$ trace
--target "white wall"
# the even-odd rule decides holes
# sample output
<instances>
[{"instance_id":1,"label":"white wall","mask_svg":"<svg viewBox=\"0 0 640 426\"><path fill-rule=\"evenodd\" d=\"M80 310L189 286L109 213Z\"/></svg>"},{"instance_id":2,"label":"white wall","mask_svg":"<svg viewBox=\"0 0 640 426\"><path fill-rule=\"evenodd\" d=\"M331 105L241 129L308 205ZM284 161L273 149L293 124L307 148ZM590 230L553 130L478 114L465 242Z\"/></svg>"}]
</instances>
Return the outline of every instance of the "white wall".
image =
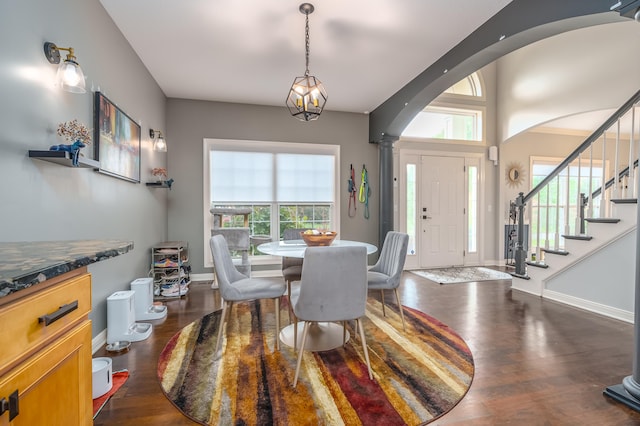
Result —
<instances>
[{"instance_id":1,"label":"white wall","mask_svg":"<svg viewBox=\"0 0 640 426\"><path fill-rule=\"evenodd\" d=\"M164 130L166 98L97 0L74 1L68 0L7 0L0 3L0 93L0 175L3 183L0 188L3 207L0 211L0 241L76 240L110 238L134 241L135 249L130 253L90 266L89 270L93 275L93 336L106 328L106 298L115 291L128 288L131 280L148 275L151 245L167 238L166 190L148 189L144 184L151 167L165 165L166 157L152 152L148 132L149 126ZM42 47L47 40L63 47L72 46L87 78L87 88L99 88L142 126L141 184L136 184L97 173L88 169L75 169L28 158L27 153L30 149L45 150L52 145L66 142L55 135L58 123L75 118L93 129L93 94L89 91L81 95L64 92L53 86L56 66L48 63ZM93 158L93 145L83 149L85 156Z\"/></svg>"},{"instance_id":2,"label":"white wall","mask_svg":"<svg viewBox=\"0 0 640 426\"><path fill-rule=\"evenodd\" d=\"M504 56L497 61L498 73L497 103L498 107L498 137L501 142L522 131L550 120L578 113L619 107L640 88L640 73L636 72L640 64L640 58L635 49L640 37L640 24L631 20L627 22L608 24L576 30L537 42Z\"/></svg>"},{"instance_id":3,"label":"white wall","mask_svg":"<svg viewBox=\"0 0 640 426\"><path fill-rule=\"evenodd\" d=\"M507 223L509 203L520 192L527 194L530 189L530 157L535 156L564 158L585 140L589 133L555 131L536 131L536 127L554 119L592 111L617 109L639 89L640 75L635 71L640 64L640 59L632 48L640 38L640 24L630 21L577 30L534 43L497 60L498 87L497 93L498 115L498 133L501 160L499 174L501 222ZM556 280L547 287L555 297L570 299L588 309L588 304L607 306L613 310L632 311L628 304L629 294L633 294L633 283L629 278L635 269L626 267L634 264L622 262L620 255L627 253L629 248L636 249L627 239L618 243L627 243L626 248L616 252L614 246L606 253L615 253L604 262L598 261L596 266L584 261L565 274L561 281ZM521 164L526 174L525 182L518 188L506 186L506 170L514 163ZM602 274L595 271L603 264L620 266L613 276L610 268L603 268ZM622 140L621 151L627 152L629 140ZM600 158L600 149L595 149L593 158ZM613 279L617 282L612 285L603 285ZM610 153L614 145L610 142L607 147ZM593 123L593 129L602 123Z\"/></svg>"}]
</instances>

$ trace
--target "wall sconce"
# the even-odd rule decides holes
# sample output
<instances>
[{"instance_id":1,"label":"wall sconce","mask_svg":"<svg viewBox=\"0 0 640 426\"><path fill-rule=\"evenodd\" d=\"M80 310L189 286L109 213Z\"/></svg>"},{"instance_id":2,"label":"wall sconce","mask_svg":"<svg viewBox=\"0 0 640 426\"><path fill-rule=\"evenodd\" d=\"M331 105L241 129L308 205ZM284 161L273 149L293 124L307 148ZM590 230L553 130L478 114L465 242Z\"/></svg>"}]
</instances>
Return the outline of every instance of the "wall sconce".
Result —
<instances>
[{"instance_id":1,"label":"wall sconce","mask_svg":"<svg viewBox=\"0 0 640 426\"><path fill-rule=\"evenodd\" d=\"M153 150L159 152L167 152L167 145L165 140L161 132L157 130L150 129L149 132L150 136L154 142L153 146Z\"/></svg>"},{"instance_id":2,"label":"wall sconce","mask_svg":"<svg viewBox=\"0 0 640 426\"><path fill-rule=\"evenodd\" d=\"M45 42L44 47L45 55L50 63L59 65L56 78L59 85L66 91L74 93L86 93L85 86L85 77L74 55L74 50L72 47L66 48L57 47L53 42ZM69 52L65 60L61 62L60 50Z\"/></svg>"}]
</instances>

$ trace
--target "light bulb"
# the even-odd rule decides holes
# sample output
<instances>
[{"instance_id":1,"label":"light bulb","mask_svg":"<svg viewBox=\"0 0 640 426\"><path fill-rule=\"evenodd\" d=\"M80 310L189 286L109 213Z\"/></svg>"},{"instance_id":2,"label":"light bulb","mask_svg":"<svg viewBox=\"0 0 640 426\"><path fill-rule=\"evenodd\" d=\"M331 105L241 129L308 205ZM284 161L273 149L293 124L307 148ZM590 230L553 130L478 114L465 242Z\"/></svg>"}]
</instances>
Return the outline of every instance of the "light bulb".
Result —
<instances>
[{"instance_id":1,"label":"light bulb","mask_svg":"<svg viewBox=\"0 0 640 426\"><path fill-rule=\"evenodd\" d=\"M60 63L57 74L57 80L61 87L66 91L76 93L86 93L85 86L84 76L80 67L76 62L70 60L66 60Z\"/></svg>"}]
</instances>

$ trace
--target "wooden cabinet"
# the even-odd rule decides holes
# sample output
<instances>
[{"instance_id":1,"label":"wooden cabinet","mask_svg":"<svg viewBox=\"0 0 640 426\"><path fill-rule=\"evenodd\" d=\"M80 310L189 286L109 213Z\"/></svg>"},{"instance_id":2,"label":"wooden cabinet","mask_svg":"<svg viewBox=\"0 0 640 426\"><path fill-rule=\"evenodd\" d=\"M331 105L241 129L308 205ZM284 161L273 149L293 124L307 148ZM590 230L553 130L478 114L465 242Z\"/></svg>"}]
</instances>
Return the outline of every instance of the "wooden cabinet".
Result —
<instances>
[{"instance_id":1,"label":"wooden cabinet","mask_svg":"<svg viewBox=\"0 0 640 426\"><path fill-rule=\"evenodd\" d=\"M5 410L0 416L0 425L90 425L92 421L92 372L91 323L88 317L91 306L91 278L84 267L63 276L60 282L50 285L41 283L45 290L32 293L0 307L0 327L3 331L3 342L0 346L0 412L4 406Z\"/></svg>"}]
</instances>

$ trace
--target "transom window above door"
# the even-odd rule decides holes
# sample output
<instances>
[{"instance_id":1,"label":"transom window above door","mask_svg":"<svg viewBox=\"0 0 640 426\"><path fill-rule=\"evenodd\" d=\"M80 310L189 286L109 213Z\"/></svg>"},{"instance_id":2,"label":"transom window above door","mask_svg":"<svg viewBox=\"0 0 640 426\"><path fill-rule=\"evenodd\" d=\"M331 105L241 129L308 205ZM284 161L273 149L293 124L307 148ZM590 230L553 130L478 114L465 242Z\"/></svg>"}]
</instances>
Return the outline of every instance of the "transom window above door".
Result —
<instances>
[{"instance_id":1,"label":"transom window above door","mask_svg":"<svg viewBox=\"0 0 640 426\"><path fill-rule=\"evenodd\" d=\"M484 120L485 102L479 73L473 73L452 86L416 115L403 131L401 136L405 139L411 139L447 142L470 143L476 144L484 141Z\"/></svg>"}]
</instances>

